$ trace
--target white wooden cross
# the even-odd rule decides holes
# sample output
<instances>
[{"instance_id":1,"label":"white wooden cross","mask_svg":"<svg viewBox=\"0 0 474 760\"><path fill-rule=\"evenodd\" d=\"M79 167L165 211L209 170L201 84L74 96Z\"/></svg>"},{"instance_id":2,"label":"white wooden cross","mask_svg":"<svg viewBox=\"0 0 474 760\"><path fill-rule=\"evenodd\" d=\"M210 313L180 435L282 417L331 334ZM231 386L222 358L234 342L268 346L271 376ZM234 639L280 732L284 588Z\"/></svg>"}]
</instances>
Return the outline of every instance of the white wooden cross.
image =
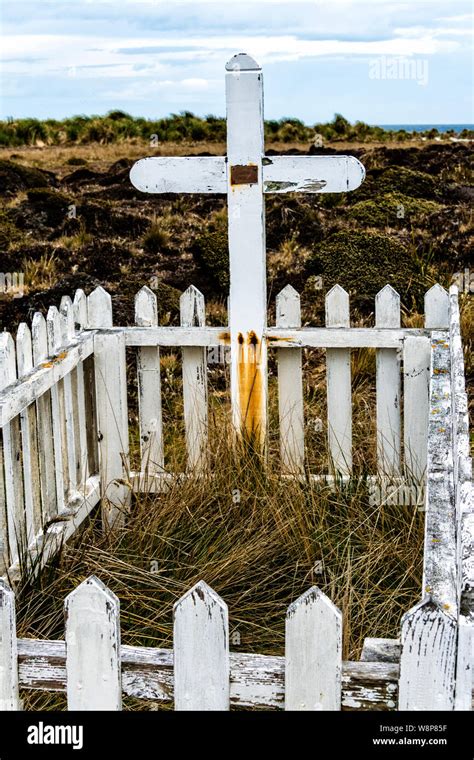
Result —
<instances>
[{"instance_id":1,"label":"white wooden cross","mask_svg":"<svg viewBox=\"0 0 474 760\"><path fill-rule=\"evenodd\" d=\"M267 354L264 336L267 323L264 193L301 192L305 193L346 192L357 188L364 180L365 170L361 163L353 156L264 156L263 77L261 68L251 56L242 53L234 56L226 65L227 157L152 157L139 160L131 169L130 178L133 185L142 192L157 193L228 193L228 226L230 269L229 337L231 349L231 397L233 425L242 435L262 450L265 446L267 422Z\"/></svg>"}]
</instances>

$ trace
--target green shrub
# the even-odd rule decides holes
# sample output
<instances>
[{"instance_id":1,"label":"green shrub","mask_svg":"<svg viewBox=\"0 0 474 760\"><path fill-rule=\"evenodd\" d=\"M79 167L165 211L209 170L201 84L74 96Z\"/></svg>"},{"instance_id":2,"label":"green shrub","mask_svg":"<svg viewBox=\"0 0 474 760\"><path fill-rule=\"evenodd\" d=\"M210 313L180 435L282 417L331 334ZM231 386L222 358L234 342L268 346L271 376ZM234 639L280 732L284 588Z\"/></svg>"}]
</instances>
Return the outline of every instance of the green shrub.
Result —
<instances>
[{"instance_id":1,"label":"green shrub","mask_svg":"<svg viewBox=\"0 0 474 760\"><path fill-rule=\"evenodd\" d=\"M418 282L419 270L411 251L397 240L377 232L353 231L341 231L332 235L325 241L316 246L308 262L307 275L322 275L324 284L324 290L329 290L333 285L338 284L356 295L358 304L373 306L375 294L389 282L398 292L406 294L410 289L414 297L419 297Z\"/></svg>"}]
</instances>

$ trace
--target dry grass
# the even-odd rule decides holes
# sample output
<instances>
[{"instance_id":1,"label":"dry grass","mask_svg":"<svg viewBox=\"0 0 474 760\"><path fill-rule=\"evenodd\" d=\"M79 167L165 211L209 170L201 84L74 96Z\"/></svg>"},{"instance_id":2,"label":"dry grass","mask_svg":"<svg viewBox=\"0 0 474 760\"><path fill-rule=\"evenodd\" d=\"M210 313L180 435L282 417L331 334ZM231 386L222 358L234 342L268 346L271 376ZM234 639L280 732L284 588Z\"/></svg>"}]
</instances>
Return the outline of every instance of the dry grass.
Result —
<instances>
[{"instance_id":1,"label":"dry grass","mask_svg":"<svg viewBox=\"0 0 474 760\"><path fill-rule=\"evenodd\" d=\"M49 289L55 285L58 277L58 260L54 254L42 254L38 260L24 259L22 263L22 270L24 274L24 290L26 294L31 291L44 290Z\"/></svg>"},{"instance_id":2,"label":"dry grass","mask_svg":"<svg viewBox=\"0 0 474 760\"><path fill-rule=\"evenodd\" d=\"M120 598L122 641L127 645L172 647L172 604L197 581L204 578L228 603L231 629L240 631L240 651L274 654L284 653L284 620L286 607L313 584L317 584L342 609L344 622L344 659L358 659L365 636L397 637L401 615L418 599L421 585L423 530L423 514L412 507L373 505L364 479L333 489L322 483L305 484L279 477L276 425L277 405L274 376L270 380L270 441L268 467L244 450L236 451L230 444L227 391L221 389L227 369L215 369L210 402L211 476L175 483L163 495L144 494L134 497L125 530L108 540L100 530L100 516L97 512L37 581L25 582L18 595L19 636L63 638L63 598L93 572ZM355 475L362 476L373 470L375 456L372 417L373 391L367 378L374 366L371 352L354 352L354 423ZM167 466L178 471L184 464L180 371L176 353L163 356L163 384L166 389L165 421ZM325 378L321 357L312 352L312 360L306 358L305 402L309 419L324 417L323 393ZM313 472L326 467L325 433L308 428L308 446ZM27 708L63 709L63 698L25 693ZM128 709L150 709L150 703L127 702ZM137 435L132 436L133 455L137 455Z\"/></svg>"}]
</instances>

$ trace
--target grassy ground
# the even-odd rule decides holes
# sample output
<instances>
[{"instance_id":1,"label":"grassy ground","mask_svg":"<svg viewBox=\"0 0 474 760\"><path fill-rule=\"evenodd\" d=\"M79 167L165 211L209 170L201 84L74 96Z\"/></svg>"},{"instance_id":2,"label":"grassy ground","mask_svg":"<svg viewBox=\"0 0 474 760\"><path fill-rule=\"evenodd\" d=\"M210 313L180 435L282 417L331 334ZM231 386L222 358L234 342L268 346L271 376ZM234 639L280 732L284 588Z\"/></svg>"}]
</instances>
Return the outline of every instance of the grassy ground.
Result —
<instances>
[{"instance_id":1,"label":"grassy ground","mask_svg":"<svg viewBox=\"0 0 474 760\"><path fill-rule=\"evenodd\" d=\"M172 604L201 577L223 597L229 606L231 630L239 630L241 651L283 654L285 608L315 582L343 610L345 659L357 659L365 636L397 637L401 615L420 597L424 514L412 506L373 505L365 484L331 490L321 485L300 485L279 479L275 361L270 359L270 452L268 469L246 456L235 457L228 439L228 367L209 365L212 478L182 484L157 497L144 494L134 499L125 530L110 541L101 536L100 516L95 514L39 579L25 582L18 595L19 636L62 638L64 596L93 572L121 598L123 644L171 647ZM179 292L193 282L205 292L208 323L226 324L226 202L218 197L150 198L132 190L127 176L131 161L148 154L225 153L223 143L167 144L151 151L145 142L124 143L1 149L0 271L24 271L26 286L25 298L0 300L0 324L13 330L36 309L44 309L79 286L88 291L101 282L112 292L116 325L133 321L133 295L144 284L157 285L161 324L177 324ZM404 326L422 326L423 293L437 280L446 285L468 265L474 224L469 202L473 173L472 150L465 146L424 143L349 145L336 143L333 150L352 152L363 160L368 170L366 183L352 196L275 197L267 199L267 230L269 315L274 318L274 296L288 281L302 293L303 324L323 324L325 292L338 280L351 292L352 325L373 325L374 294L389 280L402 295ZM372 350L353 351L354 467L356 476L375 472L375 356ZM327 472L324 351L303 351L303 363L308 468L314 473ZM161 353L167 467L174 472L184 467L180 354L170 350ZM467 376L472 377L473 298L467 290L461 297ZM133 459L138 461L135 356L129 351L129 415ZM26 707L64 707L63 696L24 694ZM307 144L268 144L268 150L307 152ZM53 173L20 177L16 166ZM150 709L150 704L126 699L127 709ZM77 218L68 218L69 204L76 204ZM400 202L408 215L397 217Z\"/></svg>"}]
</instances>

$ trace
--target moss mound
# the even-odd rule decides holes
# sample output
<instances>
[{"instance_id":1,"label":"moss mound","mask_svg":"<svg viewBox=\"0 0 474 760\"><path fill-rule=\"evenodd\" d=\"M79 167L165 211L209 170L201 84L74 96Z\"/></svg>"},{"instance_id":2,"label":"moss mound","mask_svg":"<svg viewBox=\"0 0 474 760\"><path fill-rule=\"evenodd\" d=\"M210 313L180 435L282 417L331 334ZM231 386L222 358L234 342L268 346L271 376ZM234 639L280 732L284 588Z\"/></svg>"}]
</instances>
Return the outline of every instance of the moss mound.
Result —
<instances>
[{"instance_id":1,"label":"moss mound","mask_svg":"<svg viewBox=\"0 0 474 760\"><path fill-rule=\"evenodd\" d=\"M308 262L307 275L322 275L324 291L328 291L334 284L339 284L348 291L357 294L357 305L373 306L375 294L389 282L400 294L410 292L414 298L418 298L419 271L411 251L398 241L385 235L375 232L339 231L317 246Z\"/></svg>"},{"instance_id":2,"label":"moss mound","mask_svg":"<svg viewBox=\"0 0 474 760\"><path fill-rule=\"evenodd\" d=\"M421 198L429 200L438 200L442 194L442 187L440 182L427 173L402 166L385 168L375 168L368 170L366 178L361 187L347 196L347 201L352 204L365 199L376 199L380 195L384 195L388 193L399 193L412 198Z\"/></svg>"},{"instance_id":3,"label":"moss mound","mask_svg":"<svg viewBox=\"0 0 474 760\"><path fill-rule=\"evenodd\" d=\"M363 200L348 209L348 216L369 227L403 227L416 225L423 226L429 215L438 212L442 209L442 205L433 201L408 196L401 193L387 193L373 200Z\"/></svg>"},{"instance_id":4,"label":"moss mound","mask_svg":"<svg viewBox=\"0 0 474 760\"><path fill-rule=\"evenodd\" d=\"M439 183L432 176L421 171L411 169L404 167L391 167L382 172L377 182L380 190L392 192L397 191L411 197L416 198L434 199L438 198L440 194Z\"/></svg>"},{"instance_id":5,"label":"moss mound","mask_svg":"<svg viewBox=\"0 0 474 760\"><path fill-rule=\"evenodd\" d=\"M50 226L56 226L62 223L66 219L70 207L75 203L72 197L58 191L52 190L48 188L37 188L27 191L28 201L34 205L35 211L42 212L45 216L46 224Z\"/></svg>"}]
</instances>

